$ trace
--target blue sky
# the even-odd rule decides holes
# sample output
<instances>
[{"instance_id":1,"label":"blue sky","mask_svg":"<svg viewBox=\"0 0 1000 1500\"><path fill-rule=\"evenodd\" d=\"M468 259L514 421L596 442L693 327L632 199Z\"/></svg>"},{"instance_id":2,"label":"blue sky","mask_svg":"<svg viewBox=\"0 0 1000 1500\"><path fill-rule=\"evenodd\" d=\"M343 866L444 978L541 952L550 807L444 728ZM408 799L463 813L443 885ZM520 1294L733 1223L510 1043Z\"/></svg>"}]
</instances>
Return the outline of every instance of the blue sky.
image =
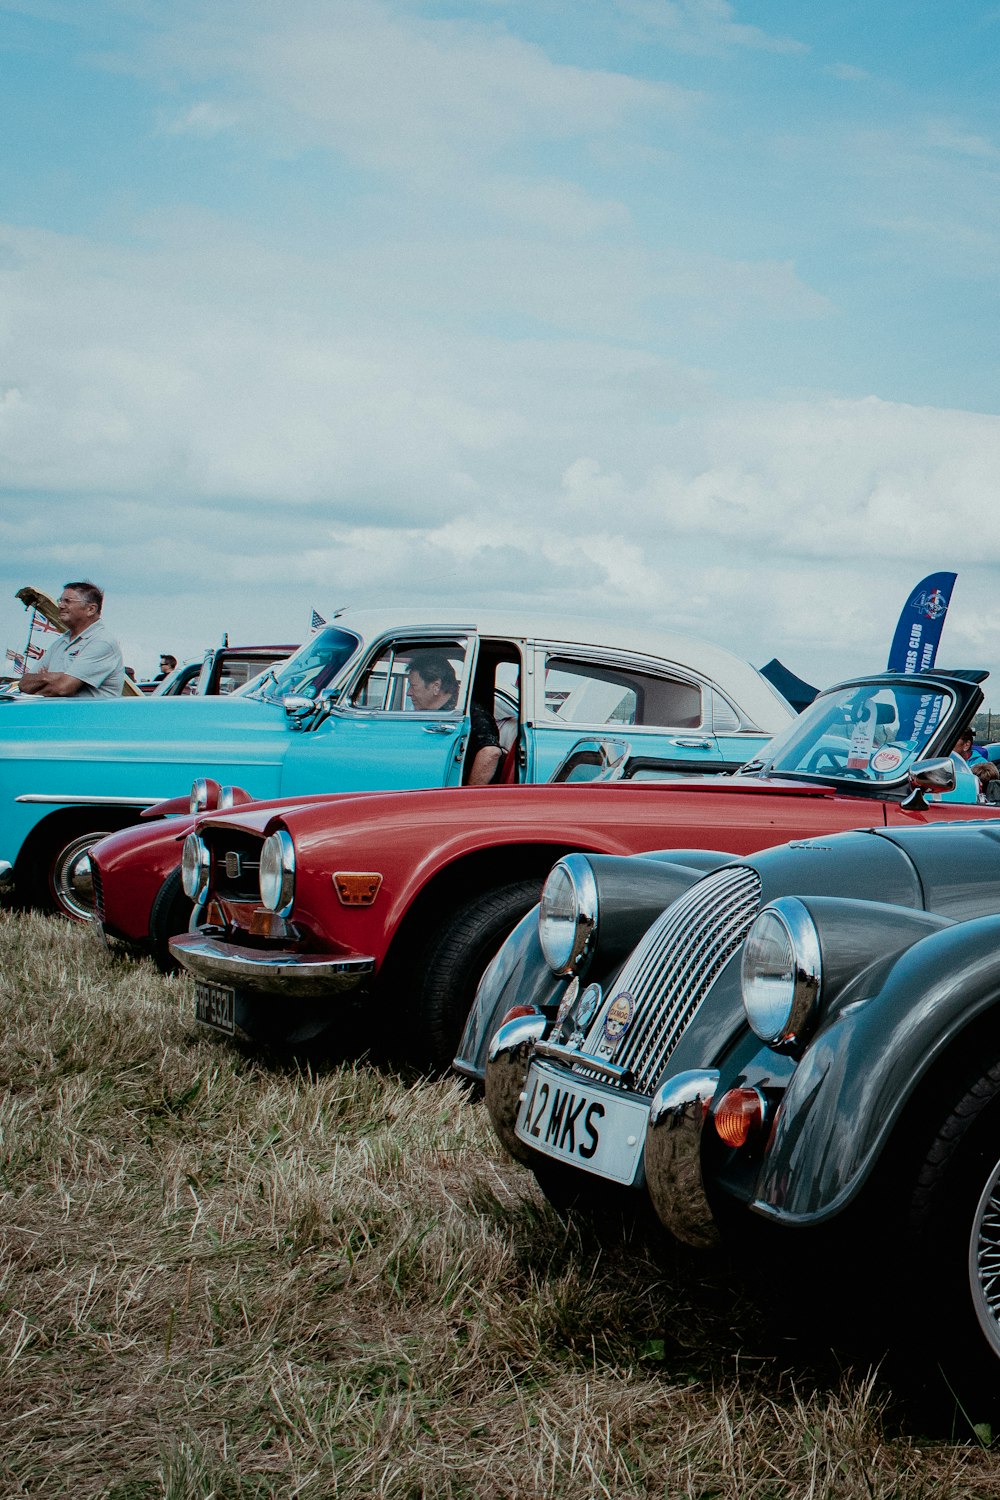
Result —
<instances>
[{"instance_id":1,"label":"blue sky","mask_svg":"<svg viewBox=\"0 0 1000 1500\"><path fill-rule=\"evenodd\" d=\"M732 645L759 664L773 654L816 683L880 665L909 586L939 566L959 573L941 660L990 667L1000 687L998 340L1000 109L996 87L1000 4L892 0L821 7L764 0L267 0L0 1L4 133L0 168L0 641L20 646L25 620L13 590L89 574L108 589L106 616L141 673L163 649L194 656L228 629L232 640L299 639L314 605L484 602L674 626Z\"/></svg>"}]
</instances>

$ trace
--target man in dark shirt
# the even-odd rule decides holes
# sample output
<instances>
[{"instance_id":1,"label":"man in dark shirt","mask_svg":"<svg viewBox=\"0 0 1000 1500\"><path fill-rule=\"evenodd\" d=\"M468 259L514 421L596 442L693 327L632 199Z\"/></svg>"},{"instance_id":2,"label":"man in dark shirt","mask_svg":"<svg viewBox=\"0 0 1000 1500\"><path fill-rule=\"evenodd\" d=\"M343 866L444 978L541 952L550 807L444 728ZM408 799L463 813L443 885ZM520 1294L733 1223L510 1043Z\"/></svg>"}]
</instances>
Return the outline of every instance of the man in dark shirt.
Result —
<instances>
[{"instance_id":1,"label":"man in dark shirt","mask_svg":"<svg viewBox=\"0 0 1000 1500\"><path fill-rule=\"evenodd\" d=\"M418 712L450 712L457 707L459 685L452 665L443 651L428 650L414 653L408 669L409 697ZM496 720L482 705L473 700L470 706L470 733L463 780L466 785L487 785L497 780L503 757Z\"/></svg>"}]
</instances>

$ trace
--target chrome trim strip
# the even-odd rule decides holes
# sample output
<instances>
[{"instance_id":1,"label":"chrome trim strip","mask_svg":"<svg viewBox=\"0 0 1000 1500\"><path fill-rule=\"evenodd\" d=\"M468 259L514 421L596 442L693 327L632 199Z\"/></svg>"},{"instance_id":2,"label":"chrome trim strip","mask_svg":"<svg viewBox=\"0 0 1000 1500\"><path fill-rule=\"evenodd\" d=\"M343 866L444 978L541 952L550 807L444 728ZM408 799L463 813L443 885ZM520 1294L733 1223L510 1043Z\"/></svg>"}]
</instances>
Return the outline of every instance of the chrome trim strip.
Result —
<instances>
[{"instance_id":1,"label":"chrome trim strip","mask_svg":"<svg viewBox=\"0 0 1000 1500\"><path fill-rule=\"evenodd\" d=\"M191 974L210 982L301 999L318 998L352 989L375 971L374 957L341 958L323 954L300 953L285 949L253 950L201 933L186 933L170 939L170 952Z\"/></svg>"},{"instance_id":2,"label":"chrome trim strip","mask_svg":"<svg viewBox=\"0 0 1000 1500\"><path fill-rule=\"evenodd\" d=\"M23 794L16 797L15 802L25 804L99 806L124 806L147 807L165 799L160 796L133 797L77 794Z\"/></svg>"}]
</instances>

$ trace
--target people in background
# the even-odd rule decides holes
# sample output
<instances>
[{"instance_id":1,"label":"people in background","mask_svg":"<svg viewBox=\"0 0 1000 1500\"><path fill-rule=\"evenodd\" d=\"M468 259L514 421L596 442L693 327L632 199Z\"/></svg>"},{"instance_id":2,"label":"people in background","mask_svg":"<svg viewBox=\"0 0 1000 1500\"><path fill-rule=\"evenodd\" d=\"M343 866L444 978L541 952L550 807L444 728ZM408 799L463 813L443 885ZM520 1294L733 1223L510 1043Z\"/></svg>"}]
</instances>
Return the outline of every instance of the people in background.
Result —
<instances>
[{"instance_id":1,"label":"people in background","mask_svg":"<svg viewBox=\"0 0 1000 1500\"><path fill-rule=\"evenodd\" d=\"M177 658L170 654L161 654L159 660L159 670L152 680L158 683L177 668Z\"/></svg>"},{"instance_id":2,"label":"people in background","mask_svg":"<svg viewBox=\"0 0 1000 1500\"><path fill-rule=\"evenodd\" d=\"M428 649L413 654L408 669L408 684L410 701L418 712L446 712L456 710L458 702L459 683L451 663L443 652ZM500 771L503 752L495 718L480 704L474 700L470 704L470 732L463 776L463 784L475 786L487 785L496 780Z\"/></svg>"},{"instance_id":3,"label":"people in background","mask_svg":"<svg viewBox=\"0 0 1000 1500\"><path fill-rule=\"evenodd\" d=\"M21 693L52 697L118 697L122 693L125 674L122 652L116 640L111 636L102 619L103 591L88 579L65 584L57 605L65 630L42 657L36 671L24 673L20 680Z\"/></svg>"}]
</instances>

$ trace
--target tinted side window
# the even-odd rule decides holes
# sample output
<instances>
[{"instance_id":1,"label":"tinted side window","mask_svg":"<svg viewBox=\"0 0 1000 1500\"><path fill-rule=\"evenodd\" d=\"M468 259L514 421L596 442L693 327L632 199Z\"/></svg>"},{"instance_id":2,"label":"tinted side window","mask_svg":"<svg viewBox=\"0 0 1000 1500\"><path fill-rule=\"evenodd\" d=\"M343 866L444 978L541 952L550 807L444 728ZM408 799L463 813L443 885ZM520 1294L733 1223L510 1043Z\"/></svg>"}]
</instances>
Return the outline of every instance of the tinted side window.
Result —
<instances>
[{"instance_id":1,"label":"tinted side window","mask_svg":"<svg viewBox=\"0 0 1000 1500\"><path fill-rule=\"evenodd\" d=\"M545 675L545 712L549 721L578 725L639 725L684 728L698 727L702 720L702 695L698 685L630 669L576 661L554 655L547 657Z\"/></svg>"}]
</instances>

